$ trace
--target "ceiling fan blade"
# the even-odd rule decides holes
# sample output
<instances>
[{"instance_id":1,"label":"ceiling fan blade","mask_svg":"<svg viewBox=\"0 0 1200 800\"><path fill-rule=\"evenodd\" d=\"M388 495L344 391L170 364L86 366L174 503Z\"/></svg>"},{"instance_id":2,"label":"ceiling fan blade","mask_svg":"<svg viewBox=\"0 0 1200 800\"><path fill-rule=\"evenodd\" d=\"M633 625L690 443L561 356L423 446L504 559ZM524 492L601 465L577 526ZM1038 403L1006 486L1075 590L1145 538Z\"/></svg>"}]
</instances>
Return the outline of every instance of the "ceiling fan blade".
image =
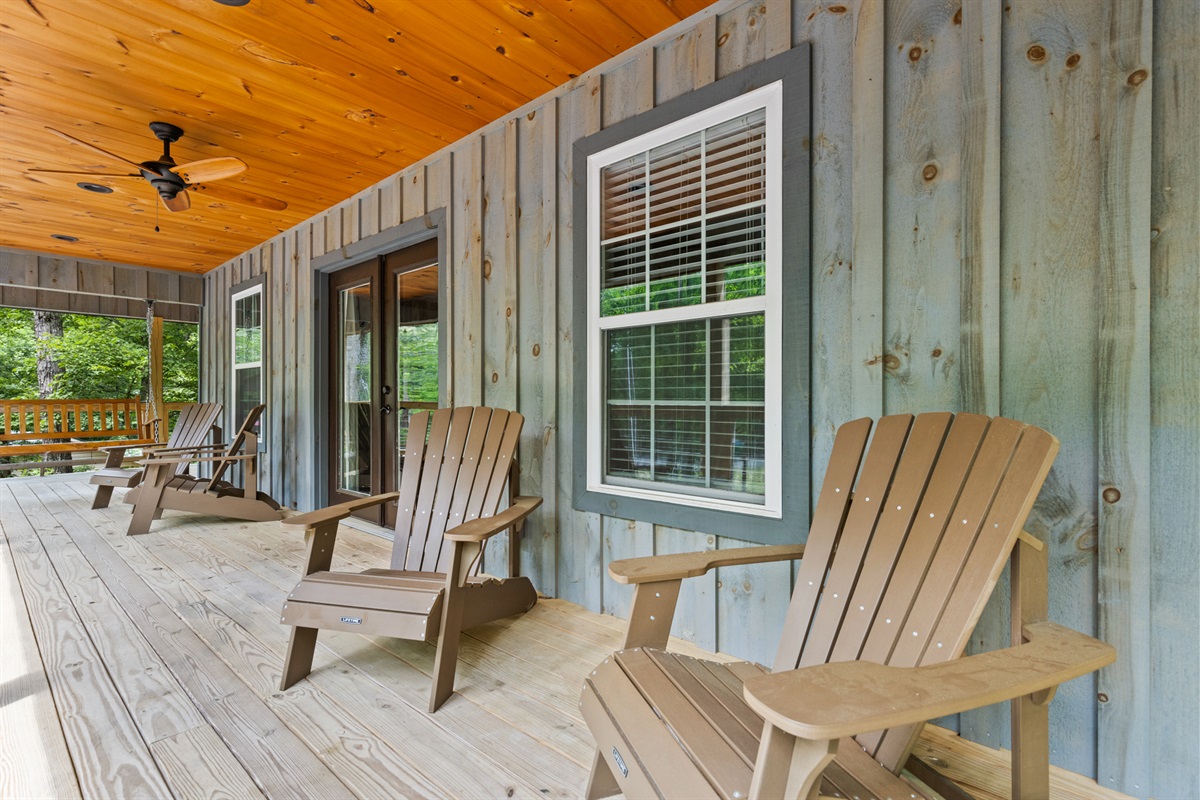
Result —
<instances>
[{"instance_id":1,"label":"ceiling fan blade","mask_svg":"<svg viewBox=\"0 0 1200 800\"><path fill-rule=\"evenodd\" d=\"M171 199L161 198L164 206L170 211L174 212L187 211L190 207L190 198L187 191L180 191Z\"/></svg>"},{"instance_id":2,"label":"ceiling fan blade","mask_svg":"<svg viewBox=\"0 0 1200 800\"><path fill-rule=\"evenodd\" d=\"M217 157L196 161L181 165L171 170L177 174L187 183L201 183L223 179L239 174L247 169L247 164L235 157Z\"/></svg>"},{"instance_id":3,"label":"ceiling fan blade","mask_svg":"<svg viewBox=\"0 0 1200 800\"><path fill-rule=\"evenodd\" d=\"M141 169L140 164L115 154L63 132L46 126L46 130L59 136L71 142L127 164L137 169Z\"/></svg>"},{"instance_id":4,"label":"ceiling fan blade","mask_svg":"<svg viewBox=\"0 0 1200 800\"><path fill-rule=\"evenodd\" d=\"M40 169L32 168L25 171L31 173L73 175L95 177L115 177L142 178L142 174L89 172L66 170Z\"/></svg>"},{"instance_id":5,"label":"ceiling fan blade","mask_svg":"<svg viewBox=\"0 0 1200 800\"><path fill-rule=\"evenodd\" d=\"M203 193L215 199L255 206L269 210L282 211L288 207L287 202L241 189L224 185L212 185L205 184L189 186L190 189Z\"/></svg>"}]
</instances>

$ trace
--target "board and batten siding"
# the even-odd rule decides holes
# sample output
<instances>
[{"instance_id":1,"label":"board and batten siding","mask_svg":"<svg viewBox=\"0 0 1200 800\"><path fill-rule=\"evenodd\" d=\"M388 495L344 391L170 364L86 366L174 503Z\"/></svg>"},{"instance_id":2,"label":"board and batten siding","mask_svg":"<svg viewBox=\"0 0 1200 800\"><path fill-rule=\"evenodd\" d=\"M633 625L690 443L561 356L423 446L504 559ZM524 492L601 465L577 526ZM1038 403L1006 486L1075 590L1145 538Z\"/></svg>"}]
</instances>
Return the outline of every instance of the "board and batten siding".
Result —
<instances>
[{"instance_id":1,"label":"board and batten siding","mask_svg":"<svg viewBox=\"0 0 1200 800\"><path fill-rule=\"evenodd\" d=\"M442 311L452 359L451 400L514 406L528 417L521 444L522 490L546 497L519 544L521 565L541 591L616 615L627 613L631 592L606 576L612 558L742 545L738 540L572 510L574 446L566 435L573 406L573 337L582 334L572 308L574 227L572 145L577 139L805 41L813 44L811 462L815 495L838 424L863 415L942 409L1000 414L1045 426L1063 445L1028 526L1051 547L1051 617L1107 640L1121 652L1116 666L1062 687L1051 710L1052 762L1136 796L1200 797L1200 629L1200 199L1200 7L1186 0L1061 0L1005 5L986 0L849 0L835 5L809 0L724 1L540 99L205 275L203 399L229 401L229 287L266 272L266 488L285 505L307 510L317 498L315 448L316 290L311 260L437 209L445 209L450 306ZM687 583L673 632L707 646L770 664L795 572L779 564L730 568ZM993 747L1008 745L1007 707L997 706L943 721ZM1004 646L1008 641L1006 578L972 638L975 650ZM504 564L503 542L488 565Z\"/></svg>"}]
</instances>

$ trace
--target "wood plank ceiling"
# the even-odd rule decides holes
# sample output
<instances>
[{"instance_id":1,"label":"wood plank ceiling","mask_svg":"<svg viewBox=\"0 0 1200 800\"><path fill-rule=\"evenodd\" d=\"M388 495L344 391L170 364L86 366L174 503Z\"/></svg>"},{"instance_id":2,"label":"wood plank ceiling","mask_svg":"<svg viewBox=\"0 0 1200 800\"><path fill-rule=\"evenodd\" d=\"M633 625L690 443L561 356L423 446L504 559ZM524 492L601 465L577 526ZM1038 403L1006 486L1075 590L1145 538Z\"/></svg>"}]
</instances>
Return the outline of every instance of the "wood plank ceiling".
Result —
<instances>
[{"instance_id":1,"label":"wood plank ceiling","mask_svg":"<svg viewBox=\"0 0 1200 800\"><path fill-rule=\"evenodd\" d=\"M204 272L441 148L709 5L713 0L255 0L237 8L211 0L1 0L0 5L0 246L193 272ZM75 185L89 177L28 172L32 168L128 174L129 165L51 134L49 126L135 163L158 158L163 148L147 126L152 120L173 123L186 132L170 150L177 163L236 155L249 169L219 185L284 200L285 211L220 200L193 189L190 209L172 214L162 207L148 182L140 178L92 178L114 192L93 194ZM51 238L55 233L79 238L74 244Z\"/></svg>"}]
</instances>

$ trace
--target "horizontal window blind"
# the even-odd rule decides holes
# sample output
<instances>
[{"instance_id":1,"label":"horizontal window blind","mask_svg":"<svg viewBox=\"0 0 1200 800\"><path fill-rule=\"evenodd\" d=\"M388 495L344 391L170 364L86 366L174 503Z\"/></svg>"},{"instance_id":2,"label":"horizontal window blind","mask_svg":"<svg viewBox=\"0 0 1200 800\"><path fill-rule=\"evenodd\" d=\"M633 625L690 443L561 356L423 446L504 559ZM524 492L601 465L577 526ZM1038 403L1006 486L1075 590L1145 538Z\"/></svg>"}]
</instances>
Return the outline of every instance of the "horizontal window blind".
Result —
<instances>
[{"instance_id":1,"label":"horizontal window blind","mask_svg":"<svg viewBox=\"0 0 1200 800\"><path fill-rule=\"evenodd\" d=\"M602 169L601 316L606 317L762 295L766 292L765 271L766 130L765 111L758 109L610 165Z\"/></svg>"}]
</instances>

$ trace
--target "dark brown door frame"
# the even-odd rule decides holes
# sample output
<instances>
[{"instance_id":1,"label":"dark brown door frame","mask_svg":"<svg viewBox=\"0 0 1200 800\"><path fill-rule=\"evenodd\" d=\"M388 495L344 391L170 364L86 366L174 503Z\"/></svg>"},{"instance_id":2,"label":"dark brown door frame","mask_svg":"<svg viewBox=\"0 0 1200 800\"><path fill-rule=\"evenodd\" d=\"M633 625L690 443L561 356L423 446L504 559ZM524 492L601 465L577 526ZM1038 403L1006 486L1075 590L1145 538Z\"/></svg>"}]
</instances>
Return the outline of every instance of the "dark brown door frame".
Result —
<instances>
[{"instance_id":1,"label":"dark brown door frame","mask_svg":"<svg viewBox=\"0 0 1200 800\"><path fill-rule=\"evenodd\" d=\"M301 501L303 507L320 508L330 505L330 466L327 452L335 433L327 410L334 400L329 391L331 365L328 358L331 308L337 297L329 289L329 276L340 269L426 241L436 241L438 264L448 265L449 259L445 208L437 208L423 215L313 258L309 263L313 273L314 291L312 335L309 344L313 359L313 372L308 376L314 412L312 419L313 441L307 446L310 454L302 481L307 489L308 502ZM445 405L451 395L452 311L450 303L452 273L443 267L439 288L439 372L444 377L439 386L440 403Z\"/></svg>"}]
</instances>

